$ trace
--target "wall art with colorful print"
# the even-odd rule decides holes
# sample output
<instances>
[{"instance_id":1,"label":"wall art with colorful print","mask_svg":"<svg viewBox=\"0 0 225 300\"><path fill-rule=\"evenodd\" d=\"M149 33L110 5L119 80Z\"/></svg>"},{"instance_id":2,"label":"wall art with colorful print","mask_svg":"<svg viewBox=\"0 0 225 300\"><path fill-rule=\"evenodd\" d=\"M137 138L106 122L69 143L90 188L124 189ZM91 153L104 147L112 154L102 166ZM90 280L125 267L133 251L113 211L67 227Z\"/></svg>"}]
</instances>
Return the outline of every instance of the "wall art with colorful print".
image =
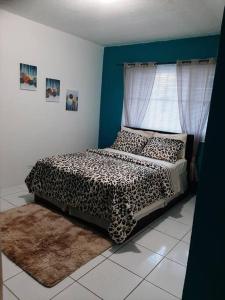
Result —
<instances>
[{"instance_id":1,"label":"wall art with colorful print","mask_svg":"<svg viewBox=\"0 0 225 300\"><path fill-rule=\"evenodd\" d=\"M46 78L46 101L51 102L59 102L60 96L60 80L48 78Z\"/></svg>"},{"instance_id":2,"label":"wall art with colorful print","mask_svg":"<svg viewBox=\"0 0 225 300\"><path fill-rule=\"evenodd\" d=\"M67 90L66 97L66 110L69 111L78 111L78 91L72 90Z\"/></svg>"},{"instance_id":3,"label":"wall art with colorful print","mask_svg":"<svg viewBox=\"0 0 225 300\"><path fill-rule=\"evenodd\" d=\"M27 90L35 91L37 88L37 67L31 65L20 63L20 89Z\"/></svg>"}]
</instances>

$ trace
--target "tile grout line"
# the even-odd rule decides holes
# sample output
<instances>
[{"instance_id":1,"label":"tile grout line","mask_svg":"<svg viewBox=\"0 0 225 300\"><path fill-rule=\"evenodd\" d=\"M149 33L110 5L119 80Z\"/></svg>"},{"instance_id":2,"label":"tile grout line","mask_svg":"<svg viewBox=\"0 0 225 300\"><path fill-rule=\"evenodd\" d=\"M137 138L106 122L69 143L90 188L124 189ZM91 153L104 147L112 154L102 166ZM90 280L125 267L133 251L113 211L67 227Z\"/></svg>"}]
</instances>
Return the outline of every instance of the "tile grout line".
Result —
<instances>
[{"instance_id":1,"label":"tile grout line","mask_svg":"<svg viewBox=\"0 0 225 300\"><path fill-rule=\"evenodd\" d=\"M190 230L191 229L187 230L189 231L187 232L183 235L181 235L183 236L179 239L173 236L168 234L169 233L166 233L154 228L151 229L153 229L168 236L169 237L173 238L177 240L182 241L182 240L185 236Z\"/></svg>"},{"instance_id":2,"label":"tile grout line","mask_svg":"<svg viewBox=\"0 0 225 300\"><path fill-rule=\"evenodd\" d=\"M90 292L97 296L98 298L102 299L101 297L96 294L92 291L88 289L88 288L84 286L79 282L78 281L83 277L102 263L106 261L107 259L108 261L108 257L106 257L101 254L100 254L104 259L88 271L76 280L69 275L68 277L73 280L73 283L72 283L68 286L63 289L58 293L51 298L50 299L50 300L52 299L65 290L69 287L74 283L75 283L75 282L79 284L89 291ZM4 281L5 282L24 272L23 269L22 271L12 276ZM127 242L125 244L120 247L114 252L110 255L110 256L114 254L117 251L123 247L124 247Z\"/></svg>"},{"instance_id":3,"label":"tile grout line","mask_svg":"<svg viewBox=\"0 0 225 300\"><path fill-rule=\"evenodd\" d=\"M77 283L90 292L99 298L99 299L104 300L104 299L95 293L87 287L82 284L81 283L77 281Z\"/></svg>"},{"instance_id":4,"label":"tile grout line","mask_svg":"<svg viewBox=\"0 0 225 300\"><path fill-rule=\"evenodd\" d=\"M16 205L3 198L1 198L1 199L10 204L14 206L14 207L18 207Z\"/></svg>"},{"instance_id":5,"label":"tile grout line","mask_svg":"<svg viewBox=\"0 0 225 300\"><path fill-rule=\"evenodd\" d=\"M168 234L157 229L155 227L151 225L151 223L144 228L144 229L137 233L137 235L143 233L145 233L143 232L149 229L152 229L164 234L175 239L180 240L181 240L191 231L192 225L183 223L172 219L172 217L170 220L170 216L169 218L168 216L169 220L173 221L179 224L185 225L186 226L190 226L190 228L188 230L181 239L178 239L178 238ZM131 241L136 238L136 233L133 238L132 237ZM154 219L153 223L155 221Z\"/></svg>"},{"instance_id":6,"label":"tile grout line","mask_svg":"<svg viewBox=\"0 0 225 300\"><path fill-rule=\"evenodd\" d=\"M165 260L166 256L163 256L162 260L160 260L152 270L143 278L142 282L145 281L149 282L145 279L157 268L155 267L159 267L158 266L163 260L164 258ZM173 249L177 246L180 241L179 241L173 246L175 247L172 247L170 251L166 254L168 254L171 250L172 252L172 248ZM161 288L157 286L159 288L162 290L164 289L161 289ZM164 290L165 291L168 293L168 291ZM173 295L170 293L169 293L169 294Z\"/></svg>"},{"instance_id":7,"label":"tile grout line","mask_svg":"<svg viewBox=\"0 0 225 300\"><path fill-rule=\"evenodd\" d=\"M79 284L81 286L87 290L91 293L93 294L98 298L102 300L105 300L99 296L85 286L83 286L83 285L69 276L67 277L70 277L72 279L73 279L74 282L69 285L62 290L58 293L56 294L51 298L48 300L52 300L53 299L64 291L68 288L70 287L75 283Z\"/></svg>"},{"instance_id":8,"label":"tile grout line","mask_svg":"<svg viewBox=\"0 0 225 300\"><path fill-rule=\"evenodd\" d=\"M124 247L125 247L126 244L132 241L132 239L125 242L127 243L124 244L116 250L108 257L106 257L101 254L104 259L99 263L84 274L76 280L74 279L69 275L68 277L72 279L74 282L70 285L65 288L51 298L52 299L62 292L67 288L73 284L75 282L79 283L80 284L79 280L86 275L91 271L101 264L107 260L108 260L113 263L114 263L131 273L137 276L142 279L140 282L140 284L144 281L149 274L161 263L164 258L165 258L184 267L186 267L185 266L173 260L168 258L164 255L162 255L146 247L135 242L134 243L141 246L147 250L151 251L156 254L157 254L163 258L156 264L156 265L144 278L128 269L125 267L116 262L109 258L111 257L111 256ZM177 242L170 250L167 254L167 255L183 240L179 240L175 238L177 241ZM25 271L22 271L16 274L4 281L5 282L6 282L12 278L20 274ZM86 287L81 284L81 285L94 294L98 297L100 297L94 293ZM135 289L137 288L139 284L135 287ZM123 299L126 299L130 294L125 298ZM185 235L189 233L188 231ZM161 287L156 286L159 288ZM167 292L169 291L164 290ZM172 294L171 294L171 295L175 296Z\"/></svg>"},{"instance_id":9,"label":"tile grout line","mask_svg":"<svg viewBox=\"0 0 225 300\"><path fill-rule=\"evenodd\" d=\"M17 207L16 206L5 199L1 198L0 199L1 200L2 200L8 204L12 205L13 207ZM6 211L10 209L11 208L4 210ZM1 209L1 204L0 207ZM2 212L4 212L3 210Z\"/></svg>"},{"instance_id":10,"label":"tile grout line","mask_svg":"<svg viewBox=\"0 0 225 300\"><path fill-rule=\"evenodd\" d=\"M156 285L156 284L149 281L145 279L143 280L151 284L165 292L169 294L178 299L182 299L181 298L164 289L161 287Z\"/></svg>"},{"instance_id":11,"label":"tile grout line","mask_svg":"<svg viewBox=\"0 0 225 300\"><path fill-rule=\"evenodd\" d=\"M53 296L49 298L49 300L53 299L57 296L62 292L64 291L75 283L76 282L73 282L61 290ZM68 275L68 277L69 277L69 276ZM65 277L65 279L66 279L66 278Z\"/></svg>"},{"instance_id":12,"label":"tile grout line","mask_svg":"<svg viewBox=\"0 0 225 300\"><path fill-rule=\"evenodd\" d=\"M180 221L175 220L174 217L168 216L169 219L178 223L189 226L190 224L185 223Z\"/></svg>"},{"instance_id":13,"label":"tile grout line","mask_svg":"<svg viewBox=\"0 0 225 300\"><path fill-rule=\"evenodd\" d=\"M104 259L100 262L94 266L94 267L89 270L84 274L79 277L78 279L74 279L70 276L68 277L70 277L76 282L77 282L83 277L89 273L91 271L101 264L107 260L107 259L105 256Z\"/></svg>"},{"instance_id":14,"label":"tile grout line","mask_svg":"<svg viewBox=\"0 0 225 300\"><path fill-rule=\"evenodd\" d=\"M141 284L142 280L145 280L139 275L138 275L135 273L129 270L123 266L118 263L115 262L110 259L110 256L112 256L117 251L125 246L124 244L123 246L122 246L113 253L108 257L105 257L105 259L93 268L83 275L78 279L75 281L78 282L81 286L85 287L85 288L93 293L91 290L90 290L85 286L78 281L82 278L82 277L86 275L91 271L97 267L99 265L108 260L109 261L112 263L114 263L120 267L131 273L136 276L142 279L140 282ZM98 295L97 295L94 293L96 296L100 297L101 300L102 298Z\"/></svg>"},{"instance_id":15,"label":"tile grout line","mask_svg":"<svg viewBox=\"0 0 225 300\"><path fill-rule=\"evenodd\" d=\"M69 275L68 277L70 277L73 281L73 282L51 298L49 299L53 299L58 295L68 288L73 284L76 282L82 286L90 292L97 296L98 298L103 299L98 295L94 293L94 292L90 290L85 286L82 285L79 281L82 277L86 275L91 271L101 264L107 260L108 260L113 263L114 263L131 273L137 276L142 279L138 285L123 299L126 299L143 281L147 281L146 278L162 261L165 258L172 261L174 260L172 260L163 255L158 254L158 253L151 250L141 245L139 246L141 246L148 250L153 252L153 253L157 254L163 258L156 264L156 265L144 278L128 269L125 267L114 261L109 258L118 251L125 246L125 244L122 246L110 255L109 257L105 257L102 255L104 258L102 261L92 268L86 273L84 274L76 280L74 279ZM5 282L16 276L20 274L25 271L22 271L16 274L4 281ZM171 252L178 244L180 241L181 240L177 240L177 242L174 246L167 254ZM157 286L157 287L170 294L176 297L176 296L161 288ZM11 291L7 286L6 287Z\"/></svg>"},{"instance_id":16,"label":"tile grout line","mask_svg":"<svg viewBox=\"0 0 225 300\"><path fill-rule=\"evenodd\" d=\"M75 282L77 281L69 275L68 277L74 281Z\"/></svg>"},{"instance_id":17,"label":"tile grout line","mask_svg":"<svg viewBox=\"0 0 225 300\"><path fill-rule=\"evenodd\" d=\"M6 202L16 207L22 206L24 204L17 206L19 205L17 205L10 201L17 198L8 199L4 198L5 197L0 197L0 199L1 199ZM22 200L27 201L23 198L20 199L24 199ZM20 197L16 197L18 198ZM29 202L31 202L30 200Z\"/></svg>"},{"instance_id":18,"label":"tile grout line","mask_svg":"<svg viewBox=\"0 0 225 300\"><path fill-rule=\"evenodd\" d=\"M113 261L108 257L109 258L107 258L103 261L102 262L102 263L107 260L111 262L112 263L114 263L125 270L134 275L142 279L140 282L135 288L135 290L137 286L138 287L140 283L144 280L140 275L138 275L135 273L129 270L123 266L118 263ZM88 289L89 291L89 289L78 281L79 284L84 287ZM95 296L97 296L104 300L104 299L97 295ZM121 246L118 250L121 248L122 248ZM127 295L126 297L123 299L126 299ZM113 255L115 253L114 251ZM101 264L100 262L99 266ZM85 276L87 274L86 272ZM84 276L83 274L82 278ZM92 269L93 270L95 267ZM79 280L81 279L80 277Z\"/></svg>"},{"instance_id":19,"label":"tile grout line","mask_svg":"<svg viewBox=\"0 0 225 300\"><path fill-rule=\"evenodd\" d=\"M143 278L137 274L122 266L118 263L109 258L121 249L128 243L132 242L138 235L144 232L148 228L143 228L143 229L133 236L132 236L130 240L128 240L120 247L112 253L107 257L103 255L105 254L100 254L101 256L105 258L99 263L92 268L76 280L69 276L67 276L73 280L74 281L70 285L66 287L58 293L51 298L50 299L54 298L68 288L75 282L79 284L90 292L95 295L99 298L102 299L101 297L97 295L90 290L85 286L84 286L79 282L77 281L79 280L84 276L101 264L107 260L118 265L123 268L129 272L134 274L142 279L138 285L123 299L125 299L144 281L148 282L146 279L149 274L159 265L164 258L165 258L172 261L174 260L168 258L164 255L162 255L149 249L146 247L135 242L134 243L143 247L161 256L162 258L150 272ZM189 244L188 243L182 240L190 231L191 233L191 229L180 239L175 238L177 241L173 248L171 248L167 255L177 246L179 242L183 242L187 244ZM164 232L162 232L158 230L153 227L149 226L150 228L162 233L170 237L174 238L174 237ZM169 294L170 294L179 299L178 297L165 290L150 282L150 283L154 285L158 288L164 291ZM12 278L22 273L23 271L20 272L12 276L3 282L6 282ZM12 203L6 199L3 198L1 199L5 201L16 207L18 207L13 203ZM189 225L175 220L171 220L180 223L187 226ZM18 192L12 193L5 195L4 196L16 194L16 193L20 192L19 190ZM14 295L14 293L5 285L6 288ZM183 265L175 261L174 262L183 266ZM15 295L15 296L18 300L19 298ZM22 189L21 192L23 191Z\"/></svg>"},{"instance_id":20,"label":"tile grout line","mask_svg":"<svg viewBox=\"0 0 225 300\"><path fill-rule=\"evenodd\" d=\"M163 257L163 259L165 258L171 261L175 262L180 265L183 266L184 266L184 265L167 257L168 254L182 241L179 240L167 253L166 255L163 255L156 252L140 244L136 243L137 245L141 246L147 250L151 251L155 254L159 255L159 256Z\"/></svg>"},{"instance_id":21,"label":"tile grout line","mask_svg":"<svg viewBox=\"0 0 225 300\"><path fill-rule=\"evenodd\" d=\"M25 199L24 201L27 203L19 204L17 205L9 201L12 199L7 200L5 199L2 200L9 202L8 203L16 207L20 207L26 205L30 203L34 203L33 199L32 201L28 201L28 203Z\"/></svg>"},{"instance_id":22,"label":"tile grout line","mask_svg":"<svg viewBox=\"0 0 225 300\"><path fill-rule=\"evenodd\" d=\"M21 191L22 192L18 192L14 194L2 196L1 195L0 199L2 199L6 201L10 201L10 200L18 198L23 199L25 199L22 197L26 197L31 195L30 194L29 192ZM9 196L11 197L8 199L4 197L8 197ZM19 194L21 195L16 196L16 194L20 193ZM17 197L12 197L13 195Z\"/></svg>"},{"instance_id":23,"label":"tile grout line","mask_svg":"<svg viewBox=\"0 0 225 300\"><path fill-rule=\"evenodd\" d=\"M143 278L142 279L138 285L133 289L130 292L123 300L127 299L127 297L129 297L138 287L139 286L144 282L147 282L153 285L167 293L173 296L174 296L179 299L181 299L172 294L166 290L161 288L162 287L157 286L151 282L145 279L150 275L150 272L151 274L154 270L154 268L155 270L157 266L161 263L163 259L167 258L165 257L163 257L162 260L159 261L153 269Z\"/></svg>"},{"instance_id":24,"label":"tile grout line","mask_svg":"<svg viewBox=\"0 0 225 300\"><path fill-rule=\"evenodd\" d=\"M142 282L143 284L144 279L142 279L138 284L138 285L133 288L128 294L128 295L123 298L123 300L127 299L141 284Z\"/></svg>"},{"instance_id":25,"label":"tile grout line","mask_svg":"<svg viewBox=\"0 0 225 300\"><path fill-rule=\"evenodd\" d=\"M146 281L152 284L158 288L179 299L181 299L172 294L166 290L162 289L161 287L157 286L151 282L145 279L156 269L156 268L165 258L168 259L166 258L168 257L160 255L163 257L162 260L159 261L155 266L141 281L128 295L124 298L124 300L131 295L138 286L145 281ZM177 240L177 242L170 250L167 254L171 251L179 244L180 240ZM146 249L150 250L151 249L146 248ZM154 252L154 253L158 254L159 253Z\"/></svg>"},{"instance_id":26,"label":"tile grout line","mask_svg":"<svg viewBox=\"0 0 225 300\"><path fill-rule=\"evenodd\" d=\"M13 297L14 295L16 299L20 300L20 298L15 294L14 293L10 288L3 283L3 285L9 292L13 294ZM4 300L4 299L3 298L3 300Z\"/></svg>"},{"instance_id":27,"label":"tile grout line","mask_svg":"<svg viewBox=\"0 0 225 300\"><path fill-rule=\"evenodd\" d=\"M186 266L178 262L173 260L174 259L171 259L166 256L163 258L167 258L166 259L176 263L186 268ZM167 255L172 252L175 248L180 242L180 240L175 246L170 249L166 255Z\"/></svg>"},{"instance_id":28,"label":"tile grout line","mask_svg":"<svg viewBox=\"0 0 225 300\"><path fill-rule=\"evenodd\" d=\"M166 257L165 256L166 259L177 264L186 268L187 268L187 265L185 265L170 258Z\"/></svg>"},{"instance_id":29,"label":"tile grout line","mask_svg":"<svg viewBox=\"0 0 225 300\"><path fill-rule=\"evenodd\" d=\"M190 243L182 240L183 244L184 242L185 244L190 246Z\"/></svg>"},{"instance_id":30,"label":"tile grout line","mask_svg":"<svg viewBox=\"0 0 225 300\"><path fill-rule=\"evenodd\" d=\"M167 256L164 256L152 251L153 253L157 254L163 258L154 266L154 267L146 276L142 277L136 273L135 273L127 268L121 265L117 262L116 262L109 258L108 260L109 260L114 263L128 271L133 274L141 278L142 279L140 283L140 284L144 281L150 282L149 281L145 279L152 273L163 260L164 259L166 259L174 262L175 263L176 263L182 266L182 267L186 267L184 265L166 257ZM171 249L167 254L171 251L178 245L180 241L178 241ZM161 289L174 296L178 298L179 299L178 297L172 294L166 290L165 290L161 288ZM151 251L151 250L146 248L146 249ZM137 285L135 289L138 287ZM156 286L159 288L161 287ZM126 299L125 297L124 299Z\"/></svg>"},{"instance_id":31,"label":"tile grout line","mask_svg":"<svg viewBox=\"0 0 225 300\"><path fill-rule=\"evenodd\" d=\"M145 280L150 274L150 272L151 274L154 270L163 260L164 259L167 257L164 255L162 260L158 263L157 264L144 278ZM175 246L171 248L171 249L167 254L171 251L178 245L179 241L174 245Z\"/></svg>"},{"instance_id":32,"label":"tile grout line","mask_svg":"<svg viewBox=\"0 0 225 300\"><path fill-rule=\"evenodd\" d=\"M186 235L182 238L184 238L190 233L192 233L192 228L190 231L186 233ZM188 243L187 241L186 243ZM184 240L184 242L185 242L185 241Z\"/></svg>"},{"instance_id":33,"label":"tile grout line","mask_svg":"<svg viewBox=\"0 0 225 300\"><path fill-rule=\"evenodd\" d=\"M156 285L156 284L144 279L145 281L151 284L165 292L169 294L178 299L182 299L181 298L164 289L161 287Z\"/></svg>"},{"instance_id":34,"label":"tile grout line","mask_svg":"<svg viewBox=\"0 0 225 300\"><path fill-rule=\"evenodd\" d=\"M169 216L168 214L169 210L167 213L167 216L165 213L166 219L168 218L173 221L187 226L189 226L191 225L180 221L178 221L173 217ZM156 220L158 220L164 217L162 216L164 215L160 216L160 217L155 219L153 222ZM194 216L194 213L193 214Z\"/></svg>"},{"instance_id":35,"label":"tile grout line","mask_svg":"<svg viewBox=\"0 0 225 300\"><path fill-rule=\"evenodd\" d=\"M133 240L139 235L139 234L144 233L145 230L149 229L153 230L152 229L165 235L178 241L183 241L184 243L183 239L190 231L191 233L191 229L182 236L181 239L179 239L164 232L158 230L153 227L149 226L151 228L145 228L139 232L136 233L130 240L126 241L126 243L124 244L107 257L108 258L110 257L122 248L128 243L134 241L134 243L139 245L153 252L162 256L164 256L160 254L140 244L137 244L139 243ZM189 225L182 223L181 224L188 226L189 226ZM105 255L103 254L102 254L103 256ZM181 222L176 222L179 223Z\"/></svg>"},{"instance_id":36,"label":"tile grout line","mask_svg":"<svg viewBox=\"0 0 225 300\"><path fill-rule=\"evenodd\" d=\"M166 290L162 288L151 282L146 279L154 270L163 260L161 260L154 269L150 272L149 273L147 276L145 276L144 280L152 284L157 287L173 296L174 296L179 299L180 299L180 298ZM166 255L168 255L180 242L180 240L178 240L178 241L170 250ZM163 259L168 259L165 255ZM183 264L182 266L184 267ZM186 274L186 269L185 272Z\"/></svg>"},{"instance_id":37,"label":"tile grout line","mask_svg":"<svg viewBox=\"0 0 225 300\"><path fill-rule=\"evenodd\" d=\"M110 262L115 264L129 272L136 276L137 276L142 279L143 279L143 277L134 272L130 270L124 266L123 266L116 262L110 259L108 259Z\"/></svg>"},{"instance_id":38,"label":"tile grout line","mask_svg":"<svg viewBox=\"0 0 225 300\"><path fill-rule=\"evenodd\" d=\"M9 193L5 194L0 194L0 198L2 198L6 196L10 196L21 192L25 192L30 193L24 189L22 189L15 192L11 193L7 194Z\"/></svg>"},{"instance_id":39,"label":"tile grout line","mask_svg":"<svg viewBox=\"0 0 225 300\"><path fill-rule=\"evenodd\" d=\"M22 271L19 272L10 277L3 281L3 284L15 277L20 274L24 272L25 274L26 272L22 270Z\"/></svg>"},{"instance_id":40,"label":"tile grout line","mask_svg":"<svg viewBox=\"0 0 225 300\"><path fill-rule=\"evenodd\" d=\"M164 232L158 230L154 228L150 228L156 231L161 233L162 234L166 235L168 237L175 239L175 240L180 242L184 242L183 239L190 231L191 233L191 229L186 233L185 234L181 239L179 239L168 234ZM145 245L144 247L143 245L138 243L138 241L134 241L134 243L139 245L151 251L152 251L157 254L162 255L154 251L149 248L148 249Z\"/></svg>"},{"instance_id":41,"label":"tile grout line","mask_svg":"<svg viewBox=\"0 0 225 300\"><path fill-rule=\"evenodd\" d=\"M120 247L108 257L104 257L105 259L98 264L80 277L76 280L71 277L75 282L77 282L83 286L79 281L80 279L86 275L91 271L101 264L107 260L111 262L112 263L114 263L120 267L131 273L136 276L137 276L142 279L140 282L141 284L145 279L158 265L166 256L162 255L159 254L145 247L142 248L146 248L144 249L151 251L156 254L158 254L162 258L155 266L145 277L141 277L141 276L135 273L127 268L116 262L111 259L110 258L110 257L125 246L128 241L124 244L124 245ZM177 240L177 242L171 250L181 241L179 240ZM136 289L139 284L134 288ZM87 288L89 290L86 286L83 287ZM91 290L90 291L93 293ZM98 294L97 296L99 297ZM140 246L142 246L141 244Z\"/></svg>"},{"instance_id":42,"label":"tile grout line","mask_svg":"<svg viewBox=\"0 0 225 300\"><path fill-rule=\"evenodd\" d=\"M108 250L108 249L101 254L103 256L108 259L110 257L125 246L130 242L133 240L131 238L127 240L123 243L121 244L114 244L120 248L117 249L108 256L104 256L104 254L102 254Z\"/></svg>"},{"instance_id":43,"label":"tile grout line","mask_svg":"<svg viewBox=\"0 0 225 300\"><path fill-rule=\"evenodd\" d=\"M156 285L151 282L147 281L148 280L143 279L135 288L131 290L129 294L124 298L122 299L124 300L128 298L140 285L144 282L151 284L164 292L180 300L181 298L178 297L172 294L166 290Z\"/></svg>"},{"instance_id":44,"label":"tile grout line","mask_svg":"<svg viewBox=\"0 0 225 300\"><path fill-rule=\"evenodd\" d=\"M168 255L181 241L182 243L182 239L179 239L177 243L171 248L165 256L165 258L167 254ZM182 238L183 238L183 237L182 236Z\"/></svg>"}]
</instances>

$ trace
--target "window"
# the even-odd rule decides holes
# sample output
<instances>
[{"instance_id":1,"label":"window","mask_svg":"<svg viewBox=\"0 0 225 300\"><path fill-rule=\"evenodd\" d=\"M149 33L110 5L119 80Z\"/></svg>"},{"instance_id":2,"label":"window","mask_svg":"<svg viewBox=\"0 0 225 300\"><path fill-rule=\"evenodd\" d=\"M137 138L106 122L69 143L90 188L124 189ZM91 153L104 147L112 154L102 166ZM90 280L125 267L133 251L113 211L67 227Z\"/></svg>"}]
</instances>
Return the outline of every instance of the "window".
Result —
<instances>
[{"instance_id":1,"label":"window","mask_svg":"<svg viewBox=\"0 0 225 300\"><path fill-rule=\"evenodd\" d=\"M177 85L176 64L167 64L163 65L157 65L156 75L154 83L150 102L144 119L141 127L148 129L164 131L169 132L182 132L179 117L178 98L177 89Z\"/></svg>"},{"instance_id":2,"label":"window","mask_svg":"<svg viewBox=\"0 0 225 300\"><path fill-rule=\"evenodd\" d=\"M122 125L134 127L145 128L151 130L170 132L182 132L182 127L185 132L193 134L202 141L204 141L210 104L215 68L215 64L214 60L210 61L203 61L178 62L178 64L151 65L141 64L126 66L125 73L125 92Z\"/></svg>"}]
</instances>

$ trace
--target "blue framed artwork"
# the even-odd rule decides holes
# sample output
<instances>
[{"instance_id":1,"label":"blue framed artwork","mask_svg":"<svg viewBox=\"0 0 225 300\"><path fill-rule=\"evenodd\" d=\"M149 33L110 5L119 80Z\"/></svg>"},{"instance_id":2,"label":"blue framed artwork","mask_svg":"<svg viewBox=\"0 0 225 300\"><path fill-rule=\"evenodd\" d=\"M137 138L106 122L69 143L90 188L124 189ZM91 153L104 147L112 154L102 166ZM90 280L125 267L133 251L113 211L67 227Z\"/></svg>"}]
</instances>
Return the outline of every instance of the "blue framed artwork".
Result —
<instances>
[{"instance_id":1,"label":"blue framed artwork","mask_svg":"<svg viewBox=\"0 0 225 300\"><path fill-rule=\"evenodd\" d=\"M67 90L66 97L66 110L69 111L78 111L78 91L72 90Z\"/></svg>"},{"instance_id":2,"label":"blue framed artwork","mask_svg":"<svg viewBox=\"0 0 225 300\"><path fill-rule=\"evenodd\" d=\"M60 96L60 80L48 78L46 78L46 101L49 102L59 102Z\"/></svg>"},{"instance_id":3,"label":"blue framed artwork","mask_svg":"<svg viewBox=\"0 0 225 300\"><path fill-rule=\"evenodd\" d=\"M37 68L36 66L20 63L20 89L27 90L35 91L37 88Z\"/></svg>"}]
</instances>

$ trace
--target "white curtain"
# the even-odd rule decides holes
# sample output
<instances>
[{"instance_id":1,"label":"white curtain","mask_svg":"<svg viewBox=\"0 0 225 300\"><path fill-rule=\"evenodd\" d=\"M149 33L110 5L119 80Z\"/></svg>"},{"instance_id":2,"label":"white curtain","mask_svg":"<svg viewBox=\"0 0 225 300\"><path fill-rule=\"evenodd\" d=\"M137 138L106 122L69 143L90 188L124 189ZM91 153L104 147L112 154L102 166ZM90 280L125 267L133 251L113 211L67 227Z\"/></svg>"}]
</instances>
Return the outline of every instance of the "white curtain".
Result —
<instances>
[{"instance_id":1,"label":"white curtain","mask_svg":"<svg viewBox=\"0 0 225 300\"><path fill-rule=\"evenodd\" d=\"M152 90L154 83L156 72L156 65L153 63L146 64L124 64L124 93L123 110L122 125L134 127L138 127L140 128L145 116L149 103L151 96Z\"/></svg>"},{"instance_id":2,"label":"white curtain","mask_svg":"<svg viewBox=\"0 0 225 300\"><path fill-rule=\"evenodd\" d=\"M193 155L191 167L191 176L193 180L197 178L195 163L196 156L198 148L199 142L204 139L207 124L210 105L215 69L215 60L210 60L208 61L202 61L180 62L177 63L177 78L178 100L180 122L182 131L195 136L194 140Z\"/></svg>"},{"instance_id":3,"label":"white curtain","mask_svg":"<svg viewBox=\"0 0 225 300\"><path fill-rule=\"evenodd\" d=\"M173 64L165 64L157 65L157 68L154 85L152 90L151 99L144 119L142 125L143 128L159 131L176 132L181 132L181 128L180 124L178 103L177 88L176 63Z\"/></svg>"}]
</instances>

